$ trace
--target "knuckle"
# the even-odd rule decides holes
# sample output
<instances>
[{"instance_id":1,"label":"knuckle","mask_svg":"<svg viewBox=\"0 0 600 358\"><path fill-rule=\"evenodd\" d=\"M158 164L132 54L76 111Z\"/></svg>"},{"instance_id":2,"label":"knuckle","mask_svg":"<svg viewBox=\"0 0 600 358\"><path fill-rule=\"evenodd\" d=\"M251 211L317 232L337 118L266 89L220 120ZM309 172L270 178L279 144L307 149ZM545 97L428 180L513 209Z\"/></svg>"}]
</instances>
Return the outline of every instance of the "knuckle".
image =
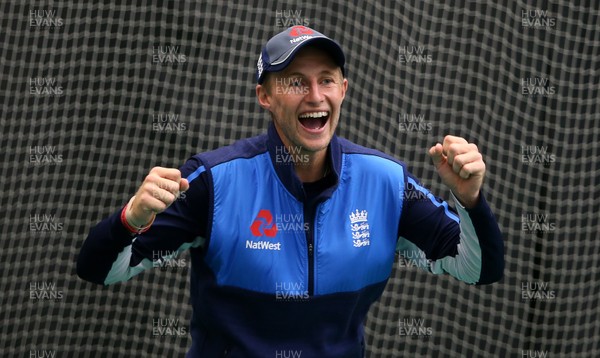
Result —
<instances>
[{"instance_id":1,"label":"knuckle","mask_svg":"<svg viewBox=\"0 0 600 358\"><path fill-rule=\"evenodd\" d=\"M172 181L170 179L162 178L157 178L155 184L158 189L169 191L172 191L173 185Z\"/></svg>"},{"instance_id":2,"label":"knuckle","mask_svg":"<svg viewBox=\"0 0 600 358\"><path fill-rule=\"evenodd\" d=\"M152 181L150 180L146 180L142 185L140 189L140 190L142 193L147 192L151 192L153 189L154 185Z\"/></svg>"},{"instance_id":3,"label":"knuckle","mask_svg":"<svg viewBox=\"0 0 600 358\"><path fill-rule=\"evenodd\" d=\"M167 185L162 178L158 178L155 184L158 189L166 189L164 188L168 186Z\"/></svg>"},{"instance_id":4,"label":"knuckle","mask_svg":"<svg viewBox=\"0 0 600 358\"><path fill-rule=\"evenodd\" d=\"M176 193L179 189L179 184L177 182L173 181L169 181L167 190L173 193Z\"/></svg>"},{"instance_id":5,"label":"knuckle","mask_svg":"<svg viewBox=\"0 0 600 358\"><path fill-rule=\"evenodd\" d=\"M145 180L146 182L153 183L157 181L160 177L154 172L150 172L146 177Z\"/></svg>"},{"instance_id":6,"label":"knuckle","mask_svg":"<svg viewBox=\"0 0 600 358\"><path fill-rule=\"evenodd\" d=\"M157 203L156 210L158 212L162 212L168 208L168 205L161 201L158 205Z\"/></svg>"},{"instance_id":7,"label":"knuckle","mask_svg":"<svg viewBox=\"0 0 600 358\"><path fill-rule=\"evenodd\" d=\"M459 155L454 158L454 164L460 167L464 165L464 160L465 160L463 156Z\"/></svg>"},{"instance_id":8,"label":"knuckle","mask_svg":"<svg viewBox=\"0 0 600 358\"><path fill-rule=\"evenodd\" d=\"M145 193L141 196L140 201L140 205L144 208L151 208L152 204L151 198L153 198L153 196L149 193Z\"/></svg>"}]
</instances>

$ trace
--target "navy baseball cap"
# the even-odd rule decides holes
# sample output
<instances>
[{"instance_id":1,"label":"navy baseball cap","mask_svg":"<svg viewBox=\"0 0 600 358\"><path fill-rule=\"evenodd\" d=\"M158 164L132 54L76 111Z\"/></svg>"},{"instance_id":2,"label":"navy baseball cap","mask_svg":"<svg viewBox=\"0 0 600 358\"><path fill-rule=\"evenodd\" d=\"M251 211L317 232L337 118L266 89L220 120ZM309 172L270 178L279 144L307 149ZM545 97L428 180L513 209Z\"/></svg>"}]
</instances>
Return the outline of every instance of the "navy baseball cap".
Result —
<instances>
[{"instance_id":1,"label":"navy baseball cap","mask_svg":"<svg viewBox=\"0 0 600 358\"><path fill-rule=\"evenodd\" d=\"M296 53L302 48L310 44L317 46L328 53L340 68L345 76L345 68L344 70L345 58L344 54L338 43L313 29L303 26L293 26L272 37L263 48L259 57L257 64L257 80L258 84L262 84L266 72L277 72L286 68L293 60Z\"/></svg>"}]
</instances>

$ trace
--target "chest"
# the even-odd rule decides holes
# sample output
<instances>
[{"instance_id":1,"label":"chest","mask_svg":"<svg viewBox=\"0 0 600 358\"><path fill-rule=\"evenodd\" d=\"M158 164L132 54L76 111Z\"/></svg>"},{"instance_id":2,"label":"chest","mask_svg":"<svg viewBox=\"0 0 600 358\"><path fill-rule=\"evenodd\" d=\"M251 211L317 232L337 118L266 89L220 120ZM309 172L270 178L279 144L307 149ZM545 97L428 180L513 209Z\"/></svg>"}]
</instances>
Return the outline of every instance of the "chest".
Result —
<instances>
[{"instance_id":1,"label":"chest","mask_svg":"<svg viewBox=\"0 0 600 358\"><path fill-rule=\"evenodd\" d=\"M308 208L284 190L279 190L278 182L249 183L239 190L215 188L215 202L211 235L206 260L215 275L219 285L231 286L280 296L315 295L355 291L388 278L394 261L400 209L396 196L381 189L378 196L346 183L340 185L331 197L312 208ZM258 188L271 188L264 191Z\"/></svg>"}]
</instances>

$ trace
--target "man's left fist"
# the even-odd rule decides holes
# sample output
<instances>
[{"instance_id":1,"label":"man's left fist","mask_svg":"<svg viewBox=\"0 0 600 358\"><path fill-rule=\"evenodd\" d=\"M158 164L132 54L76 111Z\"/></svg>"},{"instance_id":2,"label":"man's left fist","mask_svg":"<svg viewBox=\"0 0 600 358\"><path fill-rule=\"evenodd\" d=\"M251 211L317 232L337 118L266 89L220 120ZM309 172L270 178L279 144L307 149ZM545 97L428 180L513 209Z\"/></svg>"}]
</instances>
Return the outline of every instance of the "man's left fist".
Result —
<instances>
[{"instance_id":1,"label":"man's left fist","mask_svg":"<svg viewBox=\"0 0 600 358\"><path fill-rule=\"evenodd\" d=\"M442 144L438 143L429 149L429 154L443 182L454 194L464 207L474 207L477 203L486 168L483 158L476 145L472 143L468 143L464 138L448 135L445 136Z\"/></svg>"}]
</instances>

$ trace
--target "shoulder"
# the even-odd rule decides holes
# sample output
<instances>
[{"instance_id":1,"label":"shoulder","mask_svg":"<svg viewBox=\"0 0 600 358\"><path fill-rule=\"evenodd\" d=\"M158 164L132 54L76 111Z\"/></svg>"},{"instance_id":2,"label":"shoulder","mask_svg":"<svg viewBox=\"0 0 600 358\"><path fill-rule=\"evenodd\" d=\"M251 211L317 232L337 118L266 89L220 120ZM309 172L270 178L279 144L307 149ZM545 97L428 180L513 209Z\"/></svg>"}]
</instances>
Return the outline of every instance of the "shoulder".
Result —
<instances>
[{"instance_id":1,"label":"shoulder","mask_svg":"<svg viewBox=\"0 0 600 358\"><path fill-rule=\"evenodd\" d=\"M229 145L205 152L194 155L190 160L194 160L200 163L207 168L211 168L223 163L225 163L237 159L248 159L267 152L267 148L266 144L267 134L257 136L239 140Z\"/></svg>"},{"instance_id":2,"label":"shoulder","mask_svg":"<svg viewBox=\"0 0 600 358\"><path fill-rule=\"evenodd\" d=\"M239 158L252 158L267 151L266 146L266 135L260 135L258 136L239 140L229 145L205 152L199 153L189 158L180 168L183 177L186 177L190 182L201 176L205 172L209 169L219 165L219 164L226 163Z\"/></svg>"},{"instance_id":3,"label":"shoulder","mask_svg":"<svg viewBox=\"0 0 600 358\"><path fill-rule=\"evenodd\" d=\"M365 147L352 142L346 139L337 137L342 154L343 155L355 161L359 161L367 165L371 164L370 169L380 168L387 169L393 169L400 170L404 172L406 171L406 167L405 163L385 153L375 149Z\"/></svg>"}]
</instances>

